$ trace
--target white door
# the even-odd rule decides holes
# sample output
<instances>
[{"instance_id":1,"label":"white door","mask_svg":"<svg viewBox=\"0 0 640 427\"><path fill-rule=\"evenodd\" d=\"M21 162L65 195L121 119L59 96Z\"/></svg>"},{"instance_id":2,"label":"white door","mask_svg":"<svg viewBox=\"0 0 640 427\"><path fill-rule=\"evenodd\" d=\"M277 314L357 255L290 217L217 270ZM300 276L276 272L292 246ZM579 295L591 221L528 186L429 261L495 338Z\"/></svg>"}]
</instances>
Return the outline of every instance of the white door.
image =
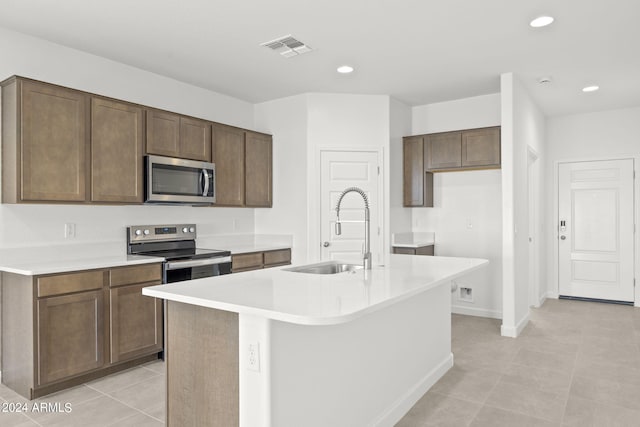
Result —
<instances>
[{"instance_id":1,"label":"white door","mask_svg":"<svg viewBox=\"0 0 640 427\"><path fill-rule=\"evenodd\" d=\"M633 175L634 163L632 159L621 160L563 163L559 165L559 201L558 223L559 227L559 294L565 296L633 302L634 298L634 240Z\"/></svg>"},{"instance_id":2,"label":"white door","mask_svg":"<svg viewBox=\"0 0 640 427\"><path fill-rule=\"evenodd\" d=\"M342 191L350 187L357 187L363 190L368 197L370 213L370 227L372 264L381 264L379 226L380 222L379 213L380 203L378 187L379 183L378 152L372 151L321 151L321 190L320 195L322 260L337 260L355 263L362 263L365 231L365 223L345 222L341 221L364 221L364 200L357 192L350 192L343 198L340 211L341 227L341 235L335 235L336 204Z\"/></svg>"}]
</instances>

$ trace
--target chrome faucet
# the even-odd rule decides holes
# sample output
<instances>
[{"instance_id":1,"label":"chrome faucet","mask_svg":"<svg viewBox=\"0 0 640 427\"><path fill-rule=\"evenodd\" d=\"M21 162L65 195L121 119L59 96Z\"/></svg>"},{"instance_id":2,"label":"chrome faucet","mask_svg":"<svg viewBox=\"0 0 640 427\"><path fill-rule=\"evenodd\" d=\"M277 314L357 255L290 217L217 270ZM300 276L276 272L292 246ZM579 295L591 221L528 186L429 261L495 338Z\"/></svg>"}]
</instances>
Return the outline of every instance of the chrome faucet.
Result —
<instances>
[{"instance_id":1,"label":"chrome faucet","mask_svg":"<svg viewBox=\"0 0 640 427\"><path fill-rule=\"evenodd\" d=\"M365 223L365 236L363 260L363 267L369 271L371 268L370 235L370 220L369 201L364 191L357 187L349 187L340 194L336 207L336 213L337 217L335 225L335 235L341 235L341 222L348 222ZM364 221L340 221L340 207L343 197L350 192L356 192L363 198L365 206L365 216Z\"/></svg>"}]
</instances>

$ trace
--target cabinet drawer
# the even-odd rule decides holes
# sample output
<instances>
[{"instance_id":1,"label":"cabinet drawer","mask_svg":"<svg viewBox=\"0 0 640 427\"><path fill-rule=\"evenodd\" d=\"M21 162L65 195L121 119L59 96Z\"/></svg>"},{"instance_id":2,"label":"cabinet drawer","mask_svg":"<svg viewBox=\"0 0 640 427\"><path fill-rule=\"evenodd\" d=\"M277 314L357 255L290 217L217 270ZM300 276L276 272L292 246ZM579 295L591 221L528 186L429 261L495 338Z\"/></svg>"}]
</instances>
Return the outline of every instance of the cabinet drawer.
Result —
<instances>
[{"instance_id":1,"label":"cabinet drawer","mask_svg":"<svg viewBox=\"0 0 640 427\"><path fill-rule=\"evenodd\" d=\"M140 265L110 269L110 286L112 287L130 284L161 281L162 275L162 269L161 264L150 264L146 265Z\"/></svg>"},{"instance_id":2,"label":"cabinet drawer","mask_svg":"<svg viewBox=\"0 0 640 427\"><path fill-rule=\"evenodd\" d=\"M257 252L255 253L241 254L232 256L232 270L236 271L244 269L262 268L263 264L263 252Z\"/></svg>"},{"instance_id":3,"label":"cabinet drawer","mask_svg":"<svg viewBox=\"0 0 640 427\"><path fill-rule=\"evenodd\" d=\"M393 247L393 253L396 254L405 254L414 255L416 252L417 251L413 248L399 247Z\"/></svg>"},{"instance_id":4,"label":"cabinet drawer","mask_svg":"<svg viewBox=\"0 0 640 427\"><path fill-rule=\"evenodd\" d=\"M276 250L272 251L264 252L264 265L267 266L277 265L290 264L291 260L291 249L284 249L282 250Z\"/></svg>"},{"instance_id":5,"label":"cabinet drawer","mask_svg":"<svg viewBox=\"0 0 640 427\"><path fill-rule=\"evenodd\" d=\"M99 289L103 287L105 271L103 270L92 271L41 277L37 277L37 297L42 297Z\"/></svg>"}]
</instances>

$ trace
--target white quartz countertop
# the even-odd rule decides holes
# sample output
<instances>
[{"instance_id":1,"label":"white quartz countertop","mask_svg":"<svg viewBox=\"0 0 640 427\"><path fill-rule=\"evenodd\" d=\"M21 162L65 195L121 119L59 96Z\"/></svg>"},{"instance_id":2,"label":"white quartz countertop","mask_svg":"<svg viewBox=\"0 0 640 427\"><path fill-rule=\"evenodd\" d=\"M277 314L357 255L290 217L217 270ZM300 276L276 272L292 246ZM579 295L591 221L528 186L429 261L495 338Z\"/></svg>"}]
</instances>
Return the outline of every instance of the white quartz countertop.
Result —
<instances>
[{"instance_id":1,"label":"white quartz countertop","mask_svg":"<svg viewBox=\"0 0 640 427\"><path fill-rule=\"evenodd\" d=\"M232 254L239 254L292 248L292 237L289 235L223 235L219 236L197 237L197 246L201 248L229 250Z\"/></svg>"},{"instance_id":2,"label":"white quartz countertop","mask_svg":"<svg viewBox=\"0 0 640 427\"><path fill-rule=\"evenodd\" d=\"M406 233L396 233L392 234L392 246L395 247L418 248L418 247L431 246L435 244L435 233L431 232L408 232Z\"/></svg>"},{"instance_id":3,"label":"white quartz countertop","mask_svg":"<svg viewBox=\"0 0 640 427\"><path fill-rule=\"evenodd\" d=\"M361 270L330 275L320 275L287 271L290 266L238 273L144 288L142 294L168 300L304 325L327 325L344 323L426 291L488 264L487 260L482 259L443 257L408 257L404 255L391 255L389 266L375 266L369 271Z\"/></svg>"},{"instance_id":4,"label":"white quartz countertop","mask_svg":"<svg viewBox=\"0 0 640 427\"><path fill-rule=\"evenodd\" d=\"M127 255L121 244L115 245L106 244L104 245L60 245L56 246L4 249L0 250L0 271L24 275L39 275L124 266L163 262L165 258L131 255Z\"/></svg>"}]
</instances>

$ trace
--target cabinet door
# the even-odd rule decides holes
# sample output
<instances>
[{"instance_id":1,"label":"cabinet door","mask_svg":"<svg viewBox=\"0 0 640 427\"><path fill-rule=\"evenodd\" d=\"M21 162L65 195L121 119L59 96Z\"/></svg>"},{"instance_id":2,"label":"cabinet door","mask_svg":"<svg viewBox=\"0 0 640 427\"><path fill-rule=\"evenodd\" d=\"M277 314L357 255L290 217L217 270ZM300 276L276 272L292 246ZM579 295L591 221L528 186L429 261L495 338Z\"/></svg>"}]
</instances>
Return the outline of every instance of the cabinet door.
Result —
<instances>
[{"instance_id":1,"label":"cabinet door","mask_svg":"<svg viewBox=\"0 0 640 427\"><path fill-rule=\"evenodd\" d=\"M180 156L178 157L189 159L211 162L211 124L205 121L184 117L180 117L180 137L179 144Z\"/></svg>"},{"instance_id":2,"label":"cabinet door","mask_svg":"<svg viewBox=\"0 0 640 427\"><path fill-rule=\"evenodd\" d=\"M37 352L38 358L37 381L38 385L42 385L96 369L102 367L104 363L104 299L102 290L97 290L68 295L44 298L37 300Z\"/></svg>"},{"instance_id":3,"label":"cabinet door","mask_svg":"<svg viewBox=\"0 0 640 427\"><path fill-rule=\"evenodd\" d=\"M244 206L245 170L245 150L244 146L245 132L241 129L218 125L214 126L214 135L212 147L213 159L216 166L216 205L233 206Z\"/></svg>"},{"instance_id":4,"label":"cabinet door","mask_svg":"<svg viewBox=\"0 0 640 427\"><path fill-rule=\"evenodd\" d=\"M423 139L422 135L413 137L407 137L403 139L403 205L407 207L424 205L424 182L423 178L424 174Z\"/></svg>"},{"instance_id":5,"label":"cabinet door","mask_svg":"<svg viewBox=\"0 0 640 427\"><path fill-rule=\"evenodd\" d=\"M485 166L489 167L494 166L500 166L501 161L500 154L500 127L480 129L462 132L462 166L472 166L474 167Z\"/></svg>"},{"instance_id":6,"label":"cabinet door","mask_svg":"<svg viewBox=\"0 0 640 427\"><path fill-rule=\"evenodd\" d=\"M143 203L143 198L143 113L143 109L129 104L93 97L91 107L91 201L106 202Z\"/></svg>"},{"instance_id":7,"label":"cabinet door","mask_svg":"<svg viewBox=\"0 0 640 427\"><path fill-rule=\"evenodd\" d=\"M428 161L427 170L434 170L452 168L456 168L461 166L461 132L447 132L445 133L432 134L427 136L426 144L428 152L427 157Z\"/></svg>"},{"instance_id":8,"label":"cabinet door","mask_svg":"<svg viewBox=\"0 0 640 427\"><path fill-rule=\"evenodd\" d=\"M142 295L142 287L160 284L160 282L153 282L110 288L111 355L110 362L114 363L144 355L158 352L162 350L162 300Z\"/></svg>"},{"instance_id":9,"label":"cabinet door","mask_svg":"<svg viewBox=\"0 0 640 427\"><path fill-rule=\"evenodd\" d=\"M246 132L245 141L245 205L252 207L272 207L272 137L268 135L260 134L252 132Z\"/></svg>"},{"instance_id":10,"label":"cabinet door","mask_svg":"<svg viewBox=\"0 0 640 427\"><path fill-rule=\"evenodd\" d=\"M21 161L21 199L27 201L85 201L86 195L88 141L87 134L87 96L77 91L36 82L23 81L21 96L21 142L22 146Z\"/></svg>"},{"instance_id":11,"label":"cabinet door","mask_svg":"<svg viewBox=\"0 0 640 427\"><path fill-rule=\"evenodd\" d=\"M146 116L146 128L147 132L146 139L146 153L172 157L179 157L180 116L172 113L156 110L148 109Z\"/></svg>"}]
</instances>

